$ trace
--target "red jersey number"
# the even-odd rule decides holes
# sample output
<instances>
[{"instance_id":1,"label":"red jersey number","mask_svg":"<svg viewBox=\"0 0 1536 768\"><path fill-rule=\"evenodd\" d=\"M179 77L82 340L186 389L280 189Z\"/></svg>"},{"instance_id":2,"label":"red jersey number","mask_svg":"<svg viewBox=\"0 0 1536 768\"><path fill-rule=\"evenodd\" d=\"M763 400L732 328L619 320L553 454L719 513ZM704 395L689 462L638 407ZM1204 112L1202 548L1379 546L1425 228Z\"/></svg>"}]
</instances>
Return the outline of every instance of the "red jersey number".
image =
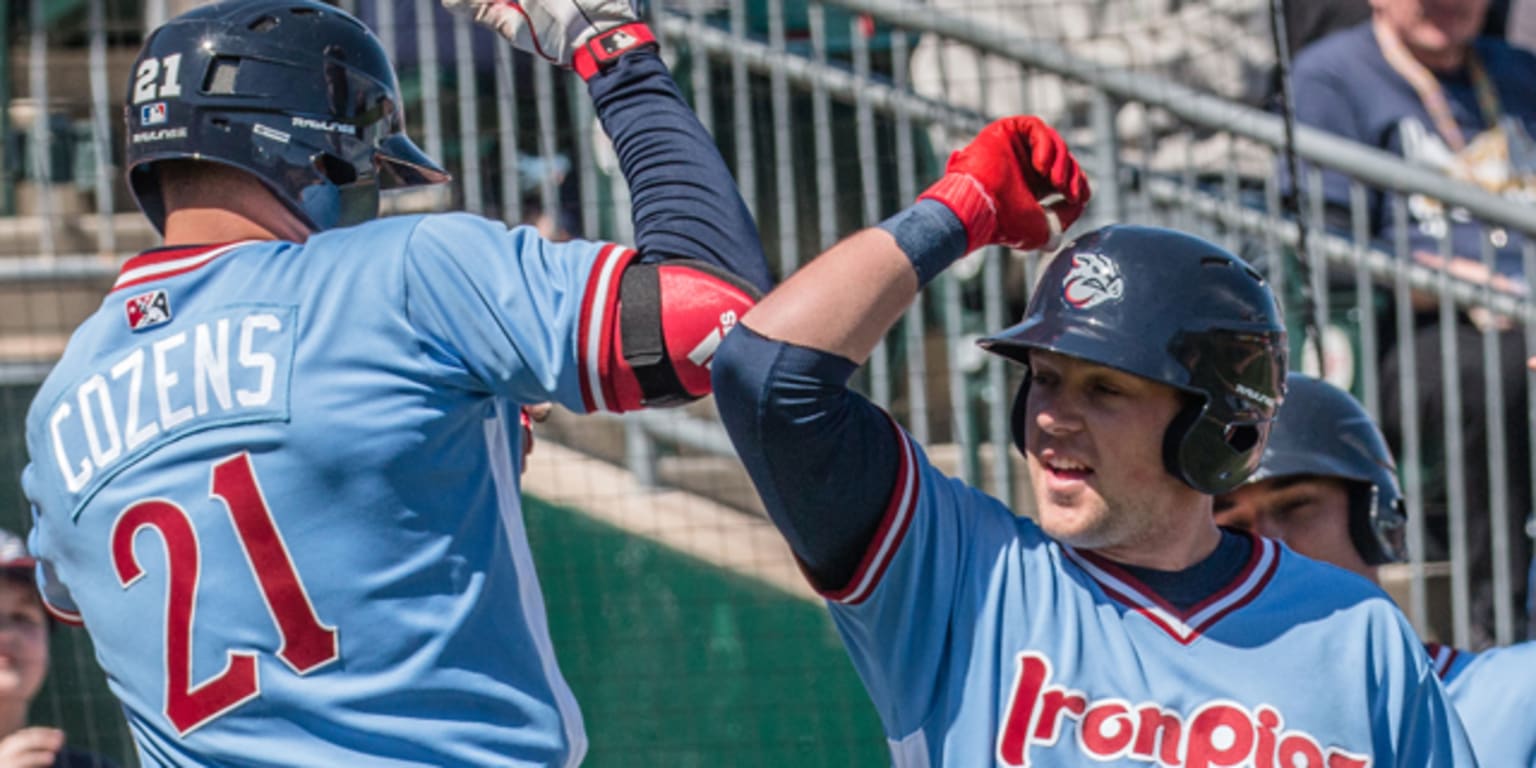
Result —
<instances>
[{"instance_id":1,"label":"red jersey number","mask_svg":"<svg viewBox=\"0 0 1536 768\"><path fill-rule=\"evenodd\" d=\"M139 531L148 527L158 532L164 544L167 562L165 715L182 736L260 695L260 685L255 652L227 650L225 667L219 674L195 686L192 682L192 650L195 601L200 571L200 548L196 531L186 510L165 499L147 499L129 506L116 521L111 537L112 560L125 590L144 575L132 546ZM321 624L263 496L247 453L241 453L213 465L210 496L222 501L230 513L236 535L282 640L277 655L298 674L306 674L339 657L336 628Z\"/></svg>"}]
</instances>

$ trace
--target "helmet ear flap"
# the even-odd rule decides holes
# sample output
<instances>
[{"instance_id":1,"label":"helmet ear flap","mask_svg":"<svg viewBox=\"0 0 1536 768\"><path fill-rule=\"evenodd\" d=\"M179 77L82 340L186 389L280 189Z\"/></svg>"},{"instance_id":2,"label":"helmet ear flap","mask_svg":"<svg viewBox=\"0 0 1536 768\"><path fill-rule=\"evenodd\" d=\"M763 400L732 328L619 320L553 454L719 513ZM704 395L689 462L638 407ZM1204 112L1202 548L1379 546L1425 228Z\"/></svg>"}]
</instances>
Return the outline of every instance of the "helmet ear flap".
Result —
<instances>
[{"instance_id":1,"label":"helmet ear flap","mask_svg":"<svg viewBox=\"0 0 1536 768\"><path fill-rule=\"evenodd\" d=\"M1349 530L1351 542L1367 565L1374 566L1403 561L1405 551L1404 538L1406 518L1401 509L1401 501L1392 492L1384 493L1382 488L1371 482L1349 479L1346 483L1350 509Z\"/></svg>"},{"instance_id":2,"label":"helmet ear flap","mask_svg":"<svg viewBox=\"0 0 1536 768\"><path fill-rule=\"evenodd\" d=\"M1025 437L1027 429L1027 398L1030 386L1029 370L1026 365L1026 374L1016 393L1010 415L1010 425L1013 442L1020 454L1027 457Z\"/></svg>"},{"instance_id":3,"label":"helmet ear flap","mask_svg":"<svg viewBox=\"0 0 1536 768\"><path fill-rule=\"evenodd\" d=\"M1184 457L1191 453L1190 444L1201 445L1200 441L1192 439L1200 417L1205 407L1204 403L1192 398L1176 414L1165 430L1162 453L1165 470L1171 475L1188 485L1200 489L1187 472Z\"/></svg>"},{"instance_id":4,"label":"helmet ear flap","mask_svg":"<svg viewBox=\"0 0 1536 768\"><path fill-rule=\"evenodd\" d=\"M1218 495L1232 491L1253 474L1259 464L1271 423L1224 423L1212 418L1203 418L1208 408L1205 400L1192 397L1174 418L1165 432L1163 450L1164 468L1176 478L1203 494Z\"/></svg>"}]
</instances>

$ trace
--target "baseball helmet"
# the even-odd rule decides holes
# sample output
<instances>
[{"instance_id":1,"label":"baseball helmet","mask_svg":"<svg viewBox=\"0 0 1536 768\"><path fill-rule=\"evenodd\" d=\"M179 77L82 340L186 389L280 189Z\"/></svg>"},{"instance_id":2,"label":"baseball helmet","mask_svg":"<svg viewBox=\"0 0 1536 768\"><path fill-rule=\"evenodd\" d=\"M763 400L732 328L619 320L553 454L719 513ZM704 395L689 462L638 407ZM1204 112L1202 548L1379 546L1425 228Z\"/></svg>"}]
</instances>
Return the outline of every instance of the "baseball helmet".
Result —
<instances>
[{"instance_id":1,"label":"baseball helmet","mask_svg":"<svg viewBox=\"0 0 1536 768\"><path fill-rule=\"evenodd\" d=\"M156 166L161 161L187 159L214 162L240 169L260 179L288 208L316 231L359 223L378 216L379 190L440 183L450 176L407 138L396 76L378 39L357 19L331 6L309 0L234 0L199 7L169 21L152 32L136 59L125 106L127 180L138 205L157 228L163 231L166 213Z\"/></svg>"},{"instance_id":2,"label":"baseball helmet","mask_svg":"<svg viewBox=\"0 0 1536 768\"><path fill-rule=\"evenodd\" d=\"M1405 550L1403 544L1405 517L1401 492L1397 481L1395 462L1380 430L1361 405L1348 393L1328 383L1297 372L1287 377L1287 398L1274 423L1258 470L1248 479L1249 483L1280 478L1310 476L1347 480L1350 510L1349 530L1353 545L1370 566L1402 560Z\"/></svg>"},{"instance_id":3,"label":"baseball helmet","mask_svg":"<svg viewBox=\"0 0 1536 768\"><path fill-rule=\"evenodd\" d=\"M1214 495L1235 488L1256 469L1271 422L1284 394L1286 334L1276 301L1261 276L1238 257L1197 237L1162 228L1116 225L1090 232L1066 246L1046 268L1020 323L979 342L984 349L1028 365L1030 350L1043 350L1077 358L1169 385L1189 397L1164 434L1163 459L1167 471L1195 490ZM1025 451L1025 406L1030 385L1027 375L1013 405L1013 441Z\"/></svg>"}]
</instances>

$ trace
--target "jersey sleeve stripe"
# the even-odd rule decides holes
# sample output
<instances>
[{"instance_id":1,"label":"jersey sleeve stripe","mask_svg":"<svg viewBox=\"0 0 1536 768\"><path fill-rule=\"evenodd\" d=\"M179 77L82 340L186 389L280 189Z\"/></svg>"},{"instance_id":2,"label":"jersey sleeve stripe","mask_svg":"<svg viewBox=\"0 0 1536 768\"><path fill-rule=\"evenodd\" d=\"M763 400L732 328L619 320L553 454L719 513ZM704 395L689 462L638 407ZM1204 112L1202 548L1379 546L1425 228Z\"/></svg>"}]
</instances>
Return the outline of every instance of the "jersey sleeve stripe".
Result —
<instances>
[{"instance_id":1,"label":"jersey sleeve stripe","mask_svg":"<svg viewBox=\"0 0 1536 768\"><path fill-rule=\"evenodd\" d=\"M880 524L863 559L847 586L839 590L823 592L823 597L831 601L854 606L868 598L888 567L909 528L918 494L919 484L915 453L910 439L892 418L891 424L902 447L901 458L891 497Z\"/></svg>"},{"instance_id":2,"label":"jersey sleeve stripe","mask_svg":"<svg viewBox=\"0 0 1536 768\"><path fill-rule=\"evenodd\" d=\"M83 617L77 612L68 611L51 604L45 597L41 602L46 612L56 620L71 626L78 627L84 627Z\"/></svg>"},{"instance_id":3,"label":"jersey sleeve stripe","mask_svg":"<svg viewBox=\"0 0 1536 768\"><path fill-rule=\"evenodd\" d=\"M606 391L602 363L613 342L608 331L617 302L617 295L621 282L618 277L622 270L635 255L634 251L609 243L601 249L588 279L587 289L582 301L578 331L580 388L584 404L589 412L611 410L612 392Z\"/></svg>"}]
</instances>

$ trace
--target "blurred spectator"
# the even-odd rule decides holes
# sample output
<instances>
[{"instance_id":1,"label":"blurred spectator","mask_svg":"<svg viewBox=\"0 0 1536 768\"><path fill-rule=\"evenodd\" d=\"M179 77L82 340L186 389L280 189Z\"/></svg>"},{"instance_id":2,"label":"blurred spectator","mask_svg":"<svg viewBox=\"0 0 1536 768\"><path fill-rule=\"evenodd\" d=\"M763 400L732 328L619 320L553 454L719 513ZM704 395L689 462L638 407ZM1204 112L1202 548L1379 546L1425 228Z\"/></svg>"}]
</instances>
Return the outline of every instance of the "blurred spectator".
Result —
<instances>
[{"instance_id":1,"label":"blurred spectator","mask_svg":"<svg viewBox=\"0 0 1536 768\"><path fill-rule=\"evenodd\" d=\"M1425 13L1424 0L1375 0L1374 20L1332 35L1297 56L1294 75L1298 120L1404 157L1408 161L1519 200L1536 201L1536 167L1529 156L1536 118L1536 57L1496 39L1477 37L1489 0L1459 0L1437 3L1434 14ZM1427 257L1439 251L1438 237L1449 232L1455 254L1477 258L1484 235L1500 251L1499 272L1515 278L1520 274L1517 237L1499 228L1489 230L1427 197L1415 196L1409 200L1410 243ZM1340 174L1325 174L1325 192L1330 203L1348 206L1348 180ZM1375 229L1384 232L1389 216L1377 195L1373 207ZM1480 271L1476 265L1465 265L1468 276Z\"/></svg>"},{"instance_id":2,"label":"blurred spectator","mask_svg":"<svg viewBox=\"0 0 1536 768\"><path fill-rule=\"evenodd\" d=\"M49 634L52 624L45 611L34 580L35 563L27 553L21 540L9 532L0 529L0 766L7 768L113 768L114 764L104 759L66 746L64 732L57 727L27 726L29 706L43 684L49 666Z\"/></svg>"},{"instance_id":3,"label":"blurred spectator","mask_svg":"<svg viewBox=\"0 0 1536 768\"><path fill-rule=\"evenodd\" d=\"M1480 37L1489 0L1372 0L1373 20L1327 37L1298 54L1293 71L1297 116L1300 121L1398 155L1410 162L1517 200L1536 202L1536 169L1530 137L1536 129L1536 57L1495 38ZM1417 331L1408 339L1392 339L1393 323L1384 321L1382 380L1390 383L1411 374L1418 383L1418 402L1398 403L1399 388L1387 385L1383 393L1383 428L1396 451L1402 456L1402 415L1407 408L1417 412L1422 427L1425 515L1431 538L1427 555L1433 559L1448 556L1448 510L1440 333L1432 300L1418 303ZM1483 391L1485 376L1479 333L1471 317L1461 317L1453 330L1457 340L1470 565L1473 576L1474 649L1491 643L1493 622L1488 435ZM1497 227L1487 227L1425 195L1409 196L1407 237L1417 261L1508 291L1525 291L1517 234ZM1504 439L1508 449L1510 526L1499 535L1509 537L1514 557L1509 575L1515 599L1510 611L1522 610L1531 540L1523 534L1523 511L1530 506L1529 441L1523 418L1507 419ZM1502 341L1503 359L1485 374L1502 378L1508 414L1526 413L1522 340L1512 332ZM1341 174L1324 173L1324 192L1331 209L1347 215L1350 182ZM1374 233L1387 244L1393 241L1391 213L1384 195L1372 194L1369 202ZM1479 261L1485 241L1496 250L1496 269L1490 274ZM1410 344L1416 356L1415 370L1405 371L1401 355ZM1448 239L1453 258L1447 262L1439 256L1442 238Z\"/></svg>"}]
</instances>

